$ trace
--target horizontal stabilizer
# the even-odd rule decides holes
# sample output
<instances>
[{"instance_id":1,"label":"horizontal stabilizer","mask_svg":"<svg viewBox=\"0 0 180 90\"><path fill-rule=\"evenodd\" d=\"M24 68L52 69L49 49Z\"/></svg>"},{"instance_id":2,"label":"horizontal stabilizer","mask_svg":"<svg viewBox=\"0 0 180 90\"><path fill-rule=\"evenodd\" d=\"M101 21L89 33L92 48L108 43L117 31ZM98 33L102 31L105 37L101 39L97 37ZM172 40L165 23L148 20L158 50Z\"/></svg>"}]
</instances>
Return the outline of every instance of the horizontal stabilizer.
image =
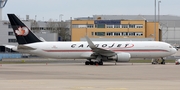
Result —
<instances>
[{"instance_id":1,"label":"horizontal stabilizer","mask_svg":"<svg viewBox=\"0 0 180 90\"><path fill-rule=\"evenodd\" d=\"M7 48L11 49L16 46L13 45L1 45Z\"/></svg>"},{"instance_id":2,"label":"horizontal stabilizer","mask_svg":"<svg viewBox=\"0 0 180 90\"><path fill-rule=\"evenodd\" d=\"M42 42L46 42L46 41L43 37L39 37L39 38Z\"/></svg>"},{"instance_id":3,"label":"horizontal stabilizer","mask_svg":"<svg viewBox=\"0 0 180 90\"><path fill-rule=\"evenodd\" d=\"M28 46L26 46L22 45L18 45L18 50L34 50L36 49Z\"/></svg>"}]
</instances>

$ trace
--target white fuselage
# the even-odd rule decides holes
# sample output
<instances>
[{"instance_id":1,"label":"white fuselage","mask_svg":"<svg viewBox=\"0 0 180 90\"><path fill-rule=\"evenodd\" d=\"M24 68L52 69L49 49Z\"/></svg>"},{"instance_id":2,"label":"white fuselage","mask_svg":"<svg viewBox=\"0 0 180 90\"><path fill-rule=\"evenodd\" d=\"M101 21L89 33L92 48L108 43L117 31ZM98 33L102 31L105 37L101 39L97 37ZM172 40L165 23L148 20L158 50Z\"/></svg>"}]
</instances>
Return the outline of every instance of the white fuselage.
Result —
<instances>
[{"instance_id":1,"label":"white fuselage","mask_svg":"<svg viewBox=\"0 0 180 90\"><path fill-rule=\"evenodd\" d=\"M148 41L108 41L110 42L104 41L100 41L98 42L93 42L98 48L102 48L104 49L113 51L117 53L125 52L130 54L131 56L131 58L157 58L169 56L175 53L176 53L176 49L171 46L171 45L164 42ZM27 46L35 48L35 50L20 50L20 52L23 52L33 54L40 56L51 58L68 59L85 59L90 58L87 56L93 53L87 42L39 42L37 43L28 44L24 45ZM18 49L17 51L19 51Z\"/></svg>"}]
</instances>

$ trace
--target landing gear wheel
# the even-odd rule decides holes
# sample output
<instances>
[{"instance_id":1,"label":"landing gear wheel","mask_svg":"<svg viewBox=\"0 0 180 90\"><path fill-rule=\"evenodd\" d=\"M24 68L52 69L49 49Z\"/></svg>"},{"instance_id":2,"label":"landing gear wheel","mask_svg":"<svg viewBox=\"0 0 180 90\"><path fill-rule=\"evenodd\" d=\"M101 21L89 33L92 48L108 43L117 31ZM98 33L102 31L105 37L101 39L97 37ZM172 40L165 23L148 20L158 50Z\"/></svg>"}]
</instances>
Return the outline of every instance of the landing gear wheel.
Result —
<instances>
[{"instance_id":1,"label":"landing gear wheel","mask_svg":"<svg viewBox=\"0 0 180 90\"><path fill-rule=\"evenodd\" d=\"M90 65L94 65L94 62L92 61L90 61Z\"/></svg>"},{"instance_id":2,"label":"landing gear wheel","mask_svg":"<svg viewBox=\"0 0 180 90\"><path fill-rule=\"evenodd\" d=\"M161 64L165 64L165 61L162 61Z\"/></svg>"},{"instance_id":3,"label":"landing gear wheel","mask_svg":"<svg viewBox=\"0 0 180 90\"><path fill-rule=\"evenodd\" d=\"M96 61L95 60L94 65L98 65L100 64Z\"/></svg>"},{"instance_id":4,"label":"landing gear wheel","mask_svg":"<svg viewBox=\"0 0 180 90\"><path fill-rule=\"evenodd\" d=\"M158 64L159 60L157 59L152 59L151 63L154 64Z\"/></svg>"},{"instance_id":5,"label":"landing gear wheel","mask_svg":"<svg viewBox=\"0 0 180 90\"><path fill-rule=\"evenodd\" d=\"M85 65L89 65L90 63L91 62L87 61L86 60Z\"/></svg>"},{"instance_id":6,"label":"landing gear wheel","mask_svg":"<svg viewBox=\"0 0 180 90\"><path fill-rule=\"evenodd\" d=\"M102 65L103 65L103 62L101 61L97 64Z\"/></svg>"},{"instance_id":7,"label":"landing gear wheel","mask_svg":"<svg viewBox=\"0 0 180 90\"><path fill-rule=\"evenodd\" d=\"M161 64L165 65L165 59L163 58L161 58L162 60Z\"/></svg>"}]
</instances>

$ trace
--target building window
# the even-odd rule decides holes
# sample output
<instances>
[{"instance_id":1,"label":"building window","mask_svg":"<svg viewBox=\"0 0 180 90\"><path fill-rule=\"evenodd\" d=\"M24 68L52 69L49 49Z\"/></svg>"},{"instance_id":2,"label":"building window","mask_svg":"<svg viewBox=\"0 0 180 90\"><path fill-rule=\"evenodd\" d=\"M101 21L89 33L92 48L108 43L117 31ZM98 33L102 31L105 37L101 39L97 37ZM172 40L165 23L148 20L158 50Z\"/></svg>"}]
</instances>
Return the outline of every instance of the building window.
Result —
<instances>
[{"instance_id":1,"label":"building window","mask_svg":"<svg viewBox=\"0 0 180 90\"><path fill-rule=\"evenodd\" d=\"M95 32L95 35L98 36L105 36L105 32Z\"/></svg>"},{"instance_id":2,"label":"building window","mask_svg":"<svg viewBox=\"0 0 180 90\"><path fill-rule=\"evenodd\" d=\"M47 29L43 27L39 27L40 30L45 30Z\"/></svg>"},{"instance_id":3,"label":"building window","mask_svg":"<svg viewBox=\"0 0 180 90\"><path fill-rule=\"evenodd\" d=\"M135 28L135 25L134 24L130 24L129 27L130 28Z\"/></svg>"},{"instance_id":4,"label":"building window","mask_svg":"<svg viewBox=\"0 0 180 90\"><path fill-rule=\"evenodd\" d=\"M135 32L135 36L143 36L143 33L141 32Z\"/></svg>"},{"instance_id":5,"label":"building window","mask_svg":"<svg viewBox=\"0 0 180 90\"><path fill-rule=\"evenodd\" d=\"M129 28L129 25L124 25L126 24L122 25L122 28Z\"/></svg>"},{"instance_id":6,"label":"building window","mask_svg":"<svg viewBox=\"0 0 180 90\"><path fill-rule=\"evenodd\" d=\"M114 25L106 25L106 28L114 28Z\"/></svg>"},{"instance_id":7,"label":"building window","mask_svg":"<svg viewBox=\"0 0 180 90\"><path fill-rule=\"evenodd\" d=\"M106 32L106 35L109 36L143 36L143 33L141 32Z\"/></svg>"},{"instance_id":8,"label":"building window","mask_svg":"<svg viewBox=\"0 0 180 90\"><path fill-rule=\"evenodd\" d=\"M14 36L14 33L12 32L8 32L9 37L10 36Z\"/></svg>"},{"instance_id":9,"label":"building window","mask_svg":"<svg viewBox=\"0 0 180 90\"><path fill-rule=\"evenodd\" d=\"M78 28L78 25L72 25L72 28Z\"/></svg>"},{"instance_id":10,"label":"building window","mask_svg":"<svg viewBox=\"0 0 180 90\"><path fill-rule=\"evenodd\" d=\"M121 36L121 32L114 32L114 36Z\"/></svg>"},{"instance_id":11,"label":"building window","mask_svg":"<svg viewBox=\"0 0 180 90\"><path fill-rule=\"evenodd\" d=\"M114 28L121 28L121 25L114 25Z\"/></svg>"},{"instance_id":12,"label":"building window","mask_svg":"<svg viewBox=\"0 0 180 90\"><path fill-rule=\"evenodd\" d=\"M46 27L46 30L53 30L53 28L51 27Z\"/></svg>"},{"instance_id":13,"label":"building window","mask_svg":"<svg viewBox=\"0 0 180 90\"><path fill-rule=\"evenodd\" d=\"M143 25L135 25L136 28L143 28Z\"/></svg>"},{"instance_id":14,"label":"building window","mask_svg":"<svg viewBox=\"0 0 180 90\"><path fill-rule=\"evenodd\" d=\"M96 24L95 27L98 28L105 28L105 24Z\"/></svg>"},{"instance_id":15,"label":"building window","mask_svg":"<svg viewBox=\"0 0 180 90\"><path fill-rule=\"evenodd\" d=\"M122 32L122 36L128 36L128 32Z\"/></svg>"},{"instance_id":16,"label":"building window","mask_svg":"<svg viewBox=\"0 0 180 90\"><path fill-rule=\"evenodd\" d=\"M129 32L129 36L135 36L135 32Z\"/></svg>"},{"instance_id":17,"label":"building window","mask_svg":"<svg viewBox=\"0 0 180 90\"><path fill-rule=\"evenodd\" d=\"M34 30L33 26L32 28L31 26L31 30Z\"/></svg>"},{"instance_id":18,"label":"building window","mask_svg":"<svg viewBox=\"0 0 180 90\"><path fill-rule=\"evenodd\" d=\"M94 25L93 24L89 24L88 23L87 28L94 28Z\"/></svg>"},{"instance_id":19,"label":"building window","mask_svg":"<svg viewBox=\"0 0 180 90\"><path fill-rule=\"evenodd\" d=\"M106 35L109 36L113 36L114 33L112 32L107 32Z\"/></svg>"},{"instance_id":20,"label":"building window","mask_svg":"<svg viewBox=\"0 0 180 90\"><path fill-rule=\"evenodd\" d=\"M78 28L87 28L87 25L78 25Z\"/></svg>"},{"instance_id":21,"label":"building window","mask_svg":"<svg viewBox=\"0 0 180 90\"><path fill-rule=\"evenodd\" d=\"M91 32L91 35L94 36L94 32Z\"/></svg>"},{"instance_id":22,"label":"building window","mask_svg":"<svg viewBox=\"0 0 180 90\"><path fill-rule=\"evenodd\" d=\"M8 42L11 43L16 43L18 41L15 39L8 39Z\"/></svg>"},{"instance_id":23,"label":"building window","mask_svg":"<svg viewBox=\"0 0 180 90\"><path fill-rule=\"evenodd\" d=\"M12 28L11 24L8 24L8 28Z\"/></svg>"},{"instance_id":24,"label":"building window","mask_svg":"<svg viewBox=\"0 0 180 90\"><path fill-rule=\"evenodd\" d=\"M94 28L94 25L93 24L90 24L86 25L72 25L72 28Z\"/></svg>"}]
</instances>

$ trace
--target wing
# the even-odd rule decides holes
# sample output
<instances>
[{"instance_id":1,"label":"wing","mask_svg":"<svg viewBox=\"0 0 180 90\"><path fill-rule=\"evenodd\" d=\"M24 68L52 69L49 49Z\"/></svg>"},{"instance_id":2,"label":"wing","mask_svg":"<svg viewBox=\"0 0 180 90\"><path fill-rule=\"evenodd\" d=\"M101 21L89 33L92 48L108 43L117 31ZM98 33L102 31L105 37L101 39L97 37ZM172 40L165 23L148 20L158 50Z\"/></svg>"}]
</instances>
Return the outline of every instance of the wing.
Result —
<instances>
[{"instance_id":1,"label":"wing","mask_svg":"<svg viewBox=\"0 0 180 90\"><path fill-rule=\"evenodd\" d=\"M107 56L107 57L116 55L117 54L113 51L100 48L97 48L90 39L86 36L86 39L88 43L90 48L91 48L93 52L100 55Z\"/></svg>"}]
</instances>

